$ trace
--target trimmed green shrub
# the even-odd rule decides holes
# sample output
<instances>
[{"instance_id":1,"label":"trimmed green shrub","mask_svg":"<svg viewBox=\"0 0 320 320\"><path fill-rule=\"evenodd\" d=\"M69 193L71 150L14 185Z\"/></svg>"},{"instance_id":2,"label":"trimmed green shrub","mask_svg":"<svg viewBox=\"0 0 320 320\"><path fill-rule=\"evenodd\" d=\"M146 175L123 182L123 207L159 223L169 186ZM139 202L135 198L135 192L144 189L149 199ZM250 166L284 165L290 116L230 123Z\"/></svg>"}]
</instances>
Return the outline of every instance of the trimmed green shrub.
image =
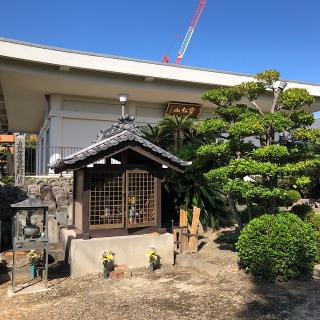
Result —
<instances>
[{"instance_id":1,"label":"trimmed green shrub","mask_svg":"<svg viewBox=\"0 0 320 320\"><path fill-rule=\"evenodd\" d=\"M319 264L320 260L320 231L315 231L315 232L317 243L316 258L316 262L318 262Z\"/></svg>"},{"instance_id":2,"label":"trimmed green shrub","mask_svg":"<svg viewBox=\"0 0 320 320\"><path fill-rule=\"evenodd\" d=\"M320 214L315 214L313 211L313 214L308 215L306 219L306 223L307 221L312 227L314 229L317 241L317 245L316 260L318 262L320 262Z\"/></svg>"},{"instance_id":3,"label":"trimmed green shrub","mask_svg":"<svg viewBox=\"0 0 320 320\"><path fill-rule=\"evenodd\" d=\"M314 215L314 210L307 204L297 204L292 207L290 211L291 212L297 215L300 219L305 220L306 220L308 216L310 216Z\"/></svg>"},{"instance_id":4,"label":"trimmed green shrub","mask_svg":"<svg viewBox=\"0 0 320 320\"><path fill-rule=\"evenodd\" d=\"M320 214L315 214L313 211L313 214L308 215L306 218L306 222L307 222L312 226L315 231L320 231Z\"/></svg>"},{"instance_id":5,"label":"trimmed green shrub","mask_svg":"<svg viewBox=\"0 0 320 320\"><path fill-rule=\"evenodd\" d=\"M292 204L296 202L301 199L301 196L299 192L295 190L289 190L287 193L287 199L288 203Z\"/></svg>"},{"instance_id":6,"label":"trimmed green shrub","mask_svg":"<svg viewBox=\"0 0 320 320\"><path fill-rule=\"evenodd\" d=\"M309 277L312 273L316 256L316 236L314 231L310 225L291 213L281 213L273 215L269 214L253 219L242 231L237 242L236 247L239 253L241 266L249 273L255 276L270 280L280 279L285 281L291 279L300 279Z\"/></svg>"}]
</instances>

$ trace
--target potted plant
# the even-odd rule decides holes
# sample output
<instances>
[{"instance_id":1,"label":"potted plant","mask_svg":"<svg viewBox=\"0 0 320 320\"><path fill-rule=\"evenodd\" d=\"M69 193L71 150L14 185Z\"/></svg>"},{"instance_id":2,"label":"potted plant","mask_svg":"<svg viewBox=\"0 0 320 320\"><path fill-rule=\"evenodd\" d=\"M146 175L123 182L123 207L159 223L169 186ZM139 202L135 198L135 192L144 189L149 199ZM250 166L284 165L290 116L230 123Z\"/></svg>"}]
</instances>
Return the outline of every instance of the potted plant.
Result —
<instances>
[{"instance_id":1,"label":"potted plant","mask_svg":"<svg viewBox=\"0 0 320 320\"><path fill-rule=\"evenodd\" d=\"M37 275L36 274L36 267L39 263L41 258L40 254L35 250L31 250L27 255L27 259L30 266L30 271L32 280L33 279L35 279Z\"/></svg>"},{"instance_id":2,"label":"potted plant","mask_svg":"<svg viewBox=\"0 0 320 320\"><path fill-rule=\"evenodd\" d=\"M149 263L148 268L150 272L153 272L157 263L158 259L158 255L154 246L152 246L147 250L146 255L147 256Z\"/></svg>"},{"instance_id":3,"label":"potted plant","mask_svg":"<svg viewBox=\"0 0 320 320\"><path fill-rule=\"evenodd\" d=\"M110 249L108 252L106 251L101 252L100 257L101 260L103 265L103 274L105 279L107 279L109 276L110 272L114 270L114 265L115 255Z\"/></svg>"}]
</instances>

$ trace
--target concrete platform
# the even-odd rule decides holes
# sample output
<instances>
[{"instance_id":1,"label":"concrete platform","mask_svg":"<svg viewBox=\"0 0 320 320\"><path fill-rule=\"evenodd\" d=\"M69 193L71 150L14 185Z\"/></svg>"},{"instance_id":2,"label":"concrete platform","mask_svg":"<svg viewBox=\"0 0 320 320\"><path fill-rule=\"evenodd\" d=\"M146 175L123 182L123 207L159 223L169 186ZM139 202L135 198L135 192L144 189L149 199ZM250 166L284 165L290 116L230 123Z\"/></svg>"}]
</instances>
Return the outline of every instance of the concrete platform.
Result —
<instances>
[{"instance_id":1,"label":"concrete platform","mask_svg":"<svg viewBox=\"0 0 320 320\"><path fill-rule=\"evenodd\" d=\"M46 288L44 284L42 282L38 282L29 284L31 283L21 285L17 285L15 288L15 292L13 292L11 285L8 289L8 297L10 298L19 295L30 294L34 293L45 292L52 289L48 288Z\"/></svg>"},{"instance_id":2,"label":"concrete platform","mask_svg":"<svg viewBox=\"0 0 320 320\"><path fill-rule=\"evenodd\" d=\"M151 246L155 247L160 258L160 263L164 265L169 264L173 265L174 261L173 234L168 233L156 236L152 235L137 235L110 237L96 238L87 240L79 239L75 239L71 240L69 256L69 260L71 275L72 278L79 278L94 273L102 273L102 264L99 258L101 252L112 250L115 254L115 264L126 264L129 269L143 267L147 266L148 260L146 256L146 252Z\"/></svg>"},{"instance_id":3,"label":"concrete platform","mask_svg":"<svg viewBox=\"0 0 320 320\"><path fill-rule=\"evenodd\" d=\"M190 268L200 273L204 273L212 277L216 277L221 271L221 269L219 266L212 263L201 260L196 259L193 254L177 254L175 260L175 264L179 265L183 267Z\"/></svg>"}]
</instances>

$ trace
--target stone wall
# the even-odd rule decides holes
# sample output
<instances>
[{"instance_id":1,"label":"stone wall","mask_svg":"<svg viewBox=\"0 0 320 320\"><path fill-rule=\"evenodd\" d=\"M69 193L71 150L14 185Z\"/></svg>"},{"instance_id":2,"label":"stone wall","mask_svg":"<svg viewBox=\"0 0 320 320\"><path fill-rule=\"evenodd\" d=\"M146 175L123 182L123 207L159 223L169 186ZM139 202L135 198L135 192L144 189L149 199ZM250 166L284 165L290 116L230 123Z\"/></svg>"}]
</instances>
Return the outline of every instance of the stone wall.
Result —
<instances>
[{"instance_id":1,"label":"stone wall","mask_svg":"<svg viewBox=\"0 0 320 320\"><path fill-rule=\"evenodd\" d=\"M68 209L72 204L72 177L60 177L56 178L43 178L39 179L35 178L33 179L29 179L27 185L27 195L34 195L44 201L49 207L49 214L50 218L56 219L60 225L64 226L68 224L68 218L70 219L72 217L68 217Z\"/></svg>"},{"instance_id":2,"label":"stone wall","mask_svg":"<svg viewBox=\"0 0 320 320\"><path fill-rule=\"evenodd\" d=\"M25 185L16 187L13 183L0 184L0 219L2 222L0 233L2 248L6 248L10 247L12 239L11 229L12 230L11 222L14 212L10 205L19 202L25 199L30 195L34 195L45 202L49 207L49 242L56 243L59 239L59 230L60 226L64 226L71 224L72 214L72 177L59 177L55 178L51 177L46 178L28 177L26 180Z\"/></svg>"},{"instance_id":3,"label":"stone wall","mask_svg":"<svg viewBox=\"0 0 320 320\"><path fill-rule=\"evenodd\" d=\"M0 232L0 250L10 248L12 241L12 225L11 223L14 212L15 211L11 208L11 204L19 202L27 198L27 187L17 187L13 185L15 184L10 183L6 184L0 183L0 219L1 223Z\"/></svg>"}]
</instances>

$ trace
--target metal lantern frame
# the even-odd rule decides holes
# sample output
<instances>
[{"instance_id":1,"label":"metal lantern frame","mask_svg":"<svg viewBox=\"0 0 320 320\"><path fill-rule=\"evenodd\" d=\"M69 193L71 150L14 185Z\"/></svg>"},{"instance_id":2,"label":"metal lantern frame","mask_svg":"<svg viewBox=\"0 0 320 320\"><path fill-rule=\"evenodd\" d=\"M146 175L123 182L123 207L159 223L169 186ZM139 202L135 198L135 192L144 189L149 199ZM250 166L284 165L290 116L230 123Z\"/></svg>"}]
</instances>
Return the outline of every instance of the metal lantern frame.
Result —
<instances>
[{"instance_id":1,"label":"metal lantern frame","mask_svg":"<svg viewBox=\"0 0 320 320\"><path fill-rule=\"evenodd\" d=\"M13 220L13 257L12 280L12 290L14 294L16 287L16 273L19 268L16 264L16 258L18 250L24 251L35 250L43 252L43 265L41 268L44 272L42 278L45 288L47 288L48 272L48 247L49 243L48 238L48 205L39 199L32 196L27 199L18 203L11 205L15 212ZM43 210L42 231L39 236L35 238L26 236L21 232L20 227L19 217L23 212L27 211L30 216L40 211L38 210Z\"/></svg>"}]
</instances>

